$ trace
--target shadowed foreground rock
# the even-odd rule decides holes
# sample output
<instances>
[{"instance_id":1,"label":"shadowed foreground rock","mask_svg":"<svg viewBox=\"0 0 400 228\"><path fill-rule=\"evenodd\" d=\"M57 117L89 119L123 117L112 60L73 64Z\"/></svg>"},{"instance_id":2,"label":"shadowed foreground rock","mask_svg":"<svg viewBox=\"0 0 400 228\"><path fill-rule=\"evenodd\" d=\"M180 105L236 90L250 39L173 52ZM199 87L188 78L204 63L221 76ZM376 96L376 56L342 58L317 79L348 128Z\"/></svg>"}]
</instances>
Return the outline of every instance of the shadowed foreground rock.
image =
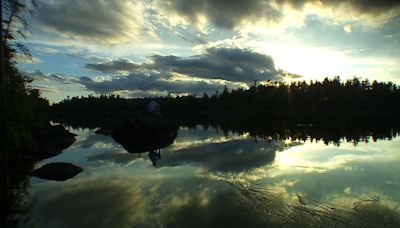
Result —
<instances>
[{"instance_id":1,"label":"shadowed foreground rock","mask_svg":"<svg viewBox=\"0 0 400 228\"><path fill-rule=\"evenodd\" d=\"M74 134L65 129L62 125L55 125L47 124L33 130L34 142L34 148L33 157L38 160L40 160L52 157L62 153L62 150L66 149L75 142L75 138L76 134Z\"/></svg>"},{"instance_id":2,"label":"shadowed foreground rock","mask_svg":"<svg viewBox=\"0 0 400 228\"><path fill-rule=\"evenodd\" d=\"M37 169L32 172L32 176L38 177L38 178L51 180L62 181L72 178L83 171L83 168L80 167L70 163L58 162L56 163L50 163L43 166Z\"/></svg>"},{"instance_id":3,"label":"shadowed foreground rock","mask_svg":"<svg viewBox=\"0 0 400 228\"><path fill-rule=\"evenodd\" d=\"M55 148L61 150L68 148L70 145L74 143L76 139L75 138L76 134L74 134L65 129L62 125L52 125L48 124L48 125L43 126L34 130L34 139L39 142L47 144L50 146Z\"/></svg>"}]
</instances>

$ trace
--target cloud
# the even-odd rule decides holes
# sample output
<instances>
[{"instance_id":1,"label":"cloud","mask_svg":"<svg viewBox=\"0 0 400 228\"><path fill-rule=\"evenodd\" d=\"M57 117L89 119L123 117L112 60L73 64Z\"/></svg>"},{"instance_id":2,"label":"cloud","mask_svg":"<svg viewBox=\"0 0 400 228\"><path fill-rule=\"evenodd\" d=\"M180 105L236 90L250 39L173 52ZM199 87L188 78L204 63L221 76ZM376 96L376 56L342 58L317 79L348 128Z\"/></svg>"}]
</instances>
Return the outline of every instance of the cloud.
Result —
<instances>
[{"instance_id":1,"label":"cloud","mask_svg":"<svg viewBox=\"0 0 400 228\"><path fill-rule=\"evenodd\" d=\"M110 80L100 81L102 82L97 82L87 77L80 78L80 83L84 85L88 89L97 93L109 93L117 91L122 91L126 90L131 91L165 91L168 93L177 93L175 94L187 93L191 94L196 93L201 94L205 92L212 93L223 88L225 84L218 82L195 81L191 80L174 80L169 76L165 77L158 74L131 73L126 76L120 76L114 77ZM229 85L234 86L233 83Z\"/></svg>"},{"instance_id":2,"label":"cloud","mask_svg":"<svg viewBox=\"0 0 400 228\"><path fill-rule=\"evenodd\" d=\"M48 82L56 82L64 84L69 84L78 83L78 82L77 78L61 74L57 73L48 74L44 74L44 73L38 70L34 70L36 71L27 72L23 72L26 76L30 77L35 82L41 81Z\"/></svg>"},{"instance_id":3,"label":"cloud","mask_svg":"<svg viewBox=\"0 0 400 228\"><path fill-rule=\"evenodd\" d=\"M343 28L345 32L350 33L352 32L352 25L350 24L348 24L343 27Z\"/></svg>"},{"instance_id":4,"label":"cloud","mask_svg":"<svg viewBox=\"0 0 400 228\"><path fill-rule=\"evenodd\" d=\"M61 74L44 74L39 71L28 72L30 76L36 81L56 82L63 84L75 84L84 86L88 91L92 91L96 93L115 93L122 94L126 97L142 97L157 94L161 95L174 94L195 94L200 95L204 93L210 94L223 89L225 85L230 89L245 88L255 80L259 81L274 80L282 80L281 73L275 69L274 61L270 56L259 53L249 49L230 47L214 47L205 48L201 54L187 57L183 57L172 55L153 55L146 61L140 64L135 63L131 60L123 58L94 63L86 63L85 68L102 72L107 76L93 77L73 77ZM97 57L74 53L71 54L83 59L96 59Z\"/></svg>"},{"instance_id":5,"label":"cloud","mask_svg":"<svg viewBox=\"0 0 400 228\"><path fill-rule=\"evenodd\" d=\"M40 1L38 11L35 15L35 20L39 23L42 30L49 31L57 34L65 38L81 39L103 43L114 43L125 42L136 39L140 33L145 23L142 14L143 9L141 4L135 4L128 0L116 1L88 0L73 0L69 1Z\"/></svg>"},{"instance_id":6,"label":"cloud","mask_svg":"<svg viewBox=\"0 0 400 228\"><path fill-rule=\"evenodd\" d=\"M275 68L274 61L270 56L258 53L249 49L232 48L222 47L211 47L204 50L203 54L186 57L181 57L173 55L163 56L165 55L155 55L151 56L151 63L144 63L140 65L134 63L130 60L126 59L120 59L93 64L86 64L85 67L89 69L96 70L107 73L134 72L137 74L144 70L161 72L166 75L170 75L177 73L189 76L205 79L219 79L234 82L251 83L255 80L261 81L279 79L279 74Z\"/></svg>"},{"instance_id":7,"label":"cloud","mask_svg":"<svg viewBox=\"0 0 400 228\"><path fill-rule=\"evenodd\" d=\"M55 93L59 92L59 89L51 86L41 85L33 85L32 87L35 89L37 89L43 92L46 92Z\"/></svg>"},{"instance_id":8,"label":"cloud","mask_svg":"<svg viewBox=\"0 0 400 228\"><path fill-rule=\"evenodd\" d=\"M59 52L59 50L54 48L46 47L35 47L34 50L44 53L50 54L54 54Z\"/></svg>"},{"instance_id":9,"label":"cloud","mask_svg":"<svg viewBox=\"0 0 400 228\"><path fill-rule=\"evenodd\" d=\"M34 56L28 56L20 54L16 54L14 58L14 60L15 60L20 63L30 64L34 64L42 62L42 60Z\"/></svg>"},{"instance_id":10,"label":"cloud","mask_svg":"<svg viewBox=\"0 0 400 228\"><path fill-rule=\"evenodd\" d=\"M67 55L72 57L76 58L90 62L98 62L109 61L109 59L102 57L94 55L83 53L77 52L75 51L71 51L67 53Z\"/></svg>"},{"instance_id":11,"label":"cloud","mask_svg":"<svg viewBox=\"0 0 400 228\"><path fill-rule=\"evenodd\" d=\"M61 185L50 182L45 182L35 185L35 190L32 197L35 199L34 210L30 211L29 217L24 225L30 227L36 225L42 227L165 227L239 227L247 226L252 227L261 226L265 227L274 226L278 224L270 216L266 216L264 211L255 210L253 202L243 203L240 193L230 185L224 183L175 172L178 170L158 172L151 167L139 171L115 168L104 170L92 170L94 174L87 178L82 177L69 180ZM282 198L274 198L266 196L277 201L270 200L268 206L269 210L276 210L285 203Z\"/></svg>"},{"instance_id":12,"label":"cloud","mask_svg":"<svg viewBox=\"0 0 400 228\"><path fill-rule=\"evenodd\" d=\"M178 166L183 164L192 163L198 164L206 169L211 171L232 172L240 172L265 165L274 161L276 151L282 146L278 143L273 143L262 141L255 143L254 140L232 140L225 143L214 143L177 150L162 157L156 166Z\"/></svg>"},{"instance_id":13,"label":"cloud","mask_svg":"<svg viewBox=\"0 0 400 228\"><path fill-rule=\"evenodd\" d=\"M121 165L128 165L138 158L138 154L132 154L124 152L121 153L112 151L107 151L102 153L98 153L87 156L87 160L91 162L100 162L115 163Z\"/></svg>"},{"instance_id":14,"label":"cloud","mask_svg":"<svg viewBox=\"0 0 400 228\"><path fill-rule=\"evenodd\" d=\"M58 73L52 73L50 74L41 72L40 70L36 70L32 71L23 71L22 73L33 80L31 84L32 87L39 89L43 96L47 98L51 103L60 101L68 96L83 96L89 94L89 92L80 81L80 78Z\"/></svg>"},{"instance_id":15,"label":"cloud","mask_svg":"<svg viewBox=\"0 0 400 228\"><path fill-rule=\"evenodd\" d=\"M259 0L250 0L246 1L236 0L168 0L159 2L159 7L174 15L178 16L191 23L200 25L206 21L211 23L217 27L221 28L232 29L240 25L255 23L261 20L272 21L279 21L282 16L281 12L273 6L272 2Z\"/></svg>"},{"instance_id":16,"label":"cloud","mask_svg":"<svg viewBox=\"0 0 400 228\"><path fill-rule=\"evenodd\" d=\"M157 73L146 73L140 72L125 74L117 74L113 76L85 77L74 77L56 73L50 74L46 74L40 71L33 71L29 72L24 72L25 75L33 79L33 85L38 86L46 85L59 90L69 92L68 88L79 88L79 90L87 93L92 92L100 94L109 94L109 93L121 95L128 98L134 97L161 96L165 96L170 93L173 95L181 95L194 94L201 95L205 93L211 94L218 90L222 90L226 84L229 88L239 88L241 84L216 80L211 80L176 77L167 73L163 74Z\"/></svg>"},{"instance_id":17,"label":"cloud","mask_svg":"<svg viewBox=\"0 0 400 228\"><path fill-rule=\"evenodd\" d=\"M206 143L193 145L181 149L172 147L168 147L161 150L162 157L158 162L157 167L178 167L184 165L190 164L195 167L199 166L206 170L220 172L232 172L236 173L260 167L273 162L277 151L282 148L282 142L269 142L261 140L256 143L253 139L234 139L223 143L219 142ZM105 163L125 165L133 163L137 158L144 159L146 163L151 164L147 153L141 156L120 151L111 150L102 153L98 153L87 156L87 160L91 162L100 162Z\"/></svg>"},{"instance_id":18,"label":"cloud","mask_svg":"<svg viewBox=\"0 0 400 228\"><path fill-rule=\"evenodd\" d=\"M130 72L138 70L141 67L132 61L128 59L123 58L119 58L121 59L111 60L106 62L98 63L89 63L85 65L85 68L109 73L110 72Z\"/></svg>"},{"instance_id":19,"label":"cloud","mask_svg":"<svg viewBox=\"0 0 400 228\"><path fill-rule=\"evenodd\" d=\"M239 82L244 82L248 83L256 80L260 81L276 79L279 77L275 67L273 59L269 56L258 53L247 49L229 48L207 48L203 54L196 56L192 56L188 58L183 58L175 56L162 56L156 55L152 57L153 62L152 67L171 71L201 78L216 79Z\"/></svg>"},{"instance_id":20,"label":"cloud","mask_svg":"<svg viewBox=\"0 0 400 228\"><path fill-rule=\"evenodd\" d=\"M360 20L364 19L375 20L379 17L386 19L400 15L400 2L395 0L385 1L333 0L324 0L320 1L310 0L254 0L244 1L236 0L232 1L228 0L167 0L159 2L158 6L164 14L170 15L171 20L178 18L182 21L199 27L206 25L211 24L219 28L232 29L244 29L249 26L262 24L266 25L279 24L289 19L287 26L292 26L299 23L298 19L304 19L306 15L311 14L329 18L336 21L341 20L355 19Z\"/></svg>"},{"instance_id":21,"label":"cloud","mask_svg":"<svg viewBox=\"0 0 400 228\"><path fill-rule=\"evenodd\" d=\"M375 1L345 0L324 0L326 1L321 1L323 6L327 6L334 7L340 5L350 6L354 11L363 14L379 15L382 14L387 13L394 10L398 10L400 6L400 2L395 0ZM296 2L300 2L302 1L292 0L287 1L292 3ZM313 2L309 0L307 1L303 1L306 2Z\"/></svg>"}]
</instances>

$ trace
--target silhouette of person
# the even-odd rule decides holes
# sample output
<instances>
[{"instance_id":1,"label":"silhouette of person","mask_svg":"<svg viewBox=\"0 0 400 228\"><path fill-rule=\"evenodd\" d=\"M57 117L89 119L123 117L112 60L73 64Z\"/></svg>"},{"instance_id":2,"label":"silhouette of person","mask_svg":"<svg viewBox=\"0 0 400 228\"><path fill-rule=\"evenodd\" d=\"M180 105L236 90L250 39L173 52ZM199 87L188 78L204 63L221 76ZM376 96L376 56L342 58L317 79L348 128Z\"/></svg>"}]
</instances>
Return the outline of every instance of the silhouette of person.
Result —
<instances>
[{"instance_id":1,"label":"silhouette of person","mask_svg":"<svg viewBox=\"0 0 400 228\"><path fill-rule=\"evenodd\" d=\"M161 157L161 153L160 149L156 150L151 150L149 153L149 157L153 164L153 166L156 166L159 159L160 161Z\"/></svg>"},{"instance_id":2,"label":"silhouette of person","mask_svg":"<svg viewBox=\"0 0 400 228\"><path fill-rule=\"evenodd\" d=\"M147 112L152 115L159 116L160 116L160 106L153 98L153 100L149 102L147 109Z\"/></svg>"}]
</instances>

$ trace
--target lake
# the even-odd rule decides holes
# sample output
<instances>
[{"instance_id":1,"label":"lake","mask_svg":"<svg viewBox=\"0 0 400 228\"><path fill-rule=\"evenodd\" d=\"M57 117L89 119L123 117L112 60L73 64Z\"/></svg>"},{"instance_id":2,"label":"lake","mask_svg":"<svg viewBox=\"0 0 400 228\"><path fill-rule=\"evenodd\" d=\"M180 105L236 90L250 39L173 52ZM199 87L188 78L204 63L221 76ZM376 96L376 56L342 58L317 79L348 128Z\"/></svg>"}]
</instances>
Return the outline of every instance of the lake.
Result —
<instances>
[{"instance_id":1,"label":"lake","mask_svg":"<svg viewBox=\"0 0 400 228\"><path fill-rule=\"evenodd\" d=\"M30 180L28 212L20 218L22 227L246 227L264 227L268 226L283 227L313 226L358 227L397 227L400 223L399 211L400 193L400 138L395 134L391 137L376 137L365 135L355 142L349 137L342 136L339 140L333 141L304 134L298 137L288 137L278 133L271 137L242 131L222 130L217 127L199 125L195 127L180 127L174 144L160 150L160 158L154 166L147 153L137 154L129 153L109 136L95 134L93 129L69 128L78 135L74 144L58 156L41 161L37 167L53 162L68 162L82 167L84 171L73 178L63 182L45 180L33 177ZM312 128L312 126L298 126L298 128Z\"/></svg>"}]
</instances>

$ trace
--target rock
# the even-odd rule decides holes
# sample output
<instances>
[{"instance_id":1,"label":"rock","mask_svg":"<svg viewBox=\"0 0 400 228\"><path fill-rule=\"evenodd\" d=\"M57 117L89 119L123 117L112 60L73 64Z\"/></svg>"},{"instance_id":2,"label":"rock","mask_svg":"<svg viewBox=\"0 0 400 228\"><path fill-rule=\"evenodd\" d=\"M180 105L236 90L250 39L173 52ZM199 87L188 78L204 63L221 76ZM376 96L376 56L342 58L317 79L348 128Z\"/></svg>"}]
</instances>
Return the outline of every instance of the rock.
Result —
<instances>
[{"instance_id":1,"label":"rock","mask_svg":"<svg viewBox=\"0 0 400 228\"><path fill-rule=\"evenodd\" d=\"M70 163L58 162L54 163L50 163L43 166L39 168L34 170L31 175L39 178L44 179L60 181L64 181L68 179L72 178L83 171L83 168L80 167Z\"/></svg>"},{"instance_id":2,"label":"rock","mask_svg":"<svg viewBox=\"0 0 400 228\"><path fill-rule=\"evenodd\" d=\"M114 129L105 127L103 127L95 131L96 134L107 135L111 135L114 131Z\"/></svg>"},{"instance_id":3,"label":"rock","mask_svg":"<svg viewBox=\"0 0 400 228\"><path fill-rule=\"evenodd\" d=\"M111 135L113 139L122 145L128 152L133 153L142 153L147 151L159 149L167 146L173 143L177 135L177 126L171 121L166 118L162 117L146 116L141 116L139 117L133 118L112 132Z\"/></svg>"},{"instance_id":4,"label":"rock","mask_svg":"<svg viewBox=\"0 0 400 228\"><path fill-rule=\"evenodd\" d=\"M38 143L35 144L34 148L35 148L32 155L35 160L41 160L53 157L58 155L62 153L62 150L58 149L55 148L46 144L38 142Z\"/></svg>"},{"instance_id":5,"label":"rock","mask_svg":"<svg viewBox=\"0 0 400 228\"><path fill-rule=\"evenodd\" d=\"M75 138L76 134L74 134L65 129L62 125L53 125L47 124L49 125L41 126L40 128L34 129L33 133L35 141L45 144L46 144L57 149L62 150L67 148L74 143L76 139Z\"/></svg>"}]
</instances>

